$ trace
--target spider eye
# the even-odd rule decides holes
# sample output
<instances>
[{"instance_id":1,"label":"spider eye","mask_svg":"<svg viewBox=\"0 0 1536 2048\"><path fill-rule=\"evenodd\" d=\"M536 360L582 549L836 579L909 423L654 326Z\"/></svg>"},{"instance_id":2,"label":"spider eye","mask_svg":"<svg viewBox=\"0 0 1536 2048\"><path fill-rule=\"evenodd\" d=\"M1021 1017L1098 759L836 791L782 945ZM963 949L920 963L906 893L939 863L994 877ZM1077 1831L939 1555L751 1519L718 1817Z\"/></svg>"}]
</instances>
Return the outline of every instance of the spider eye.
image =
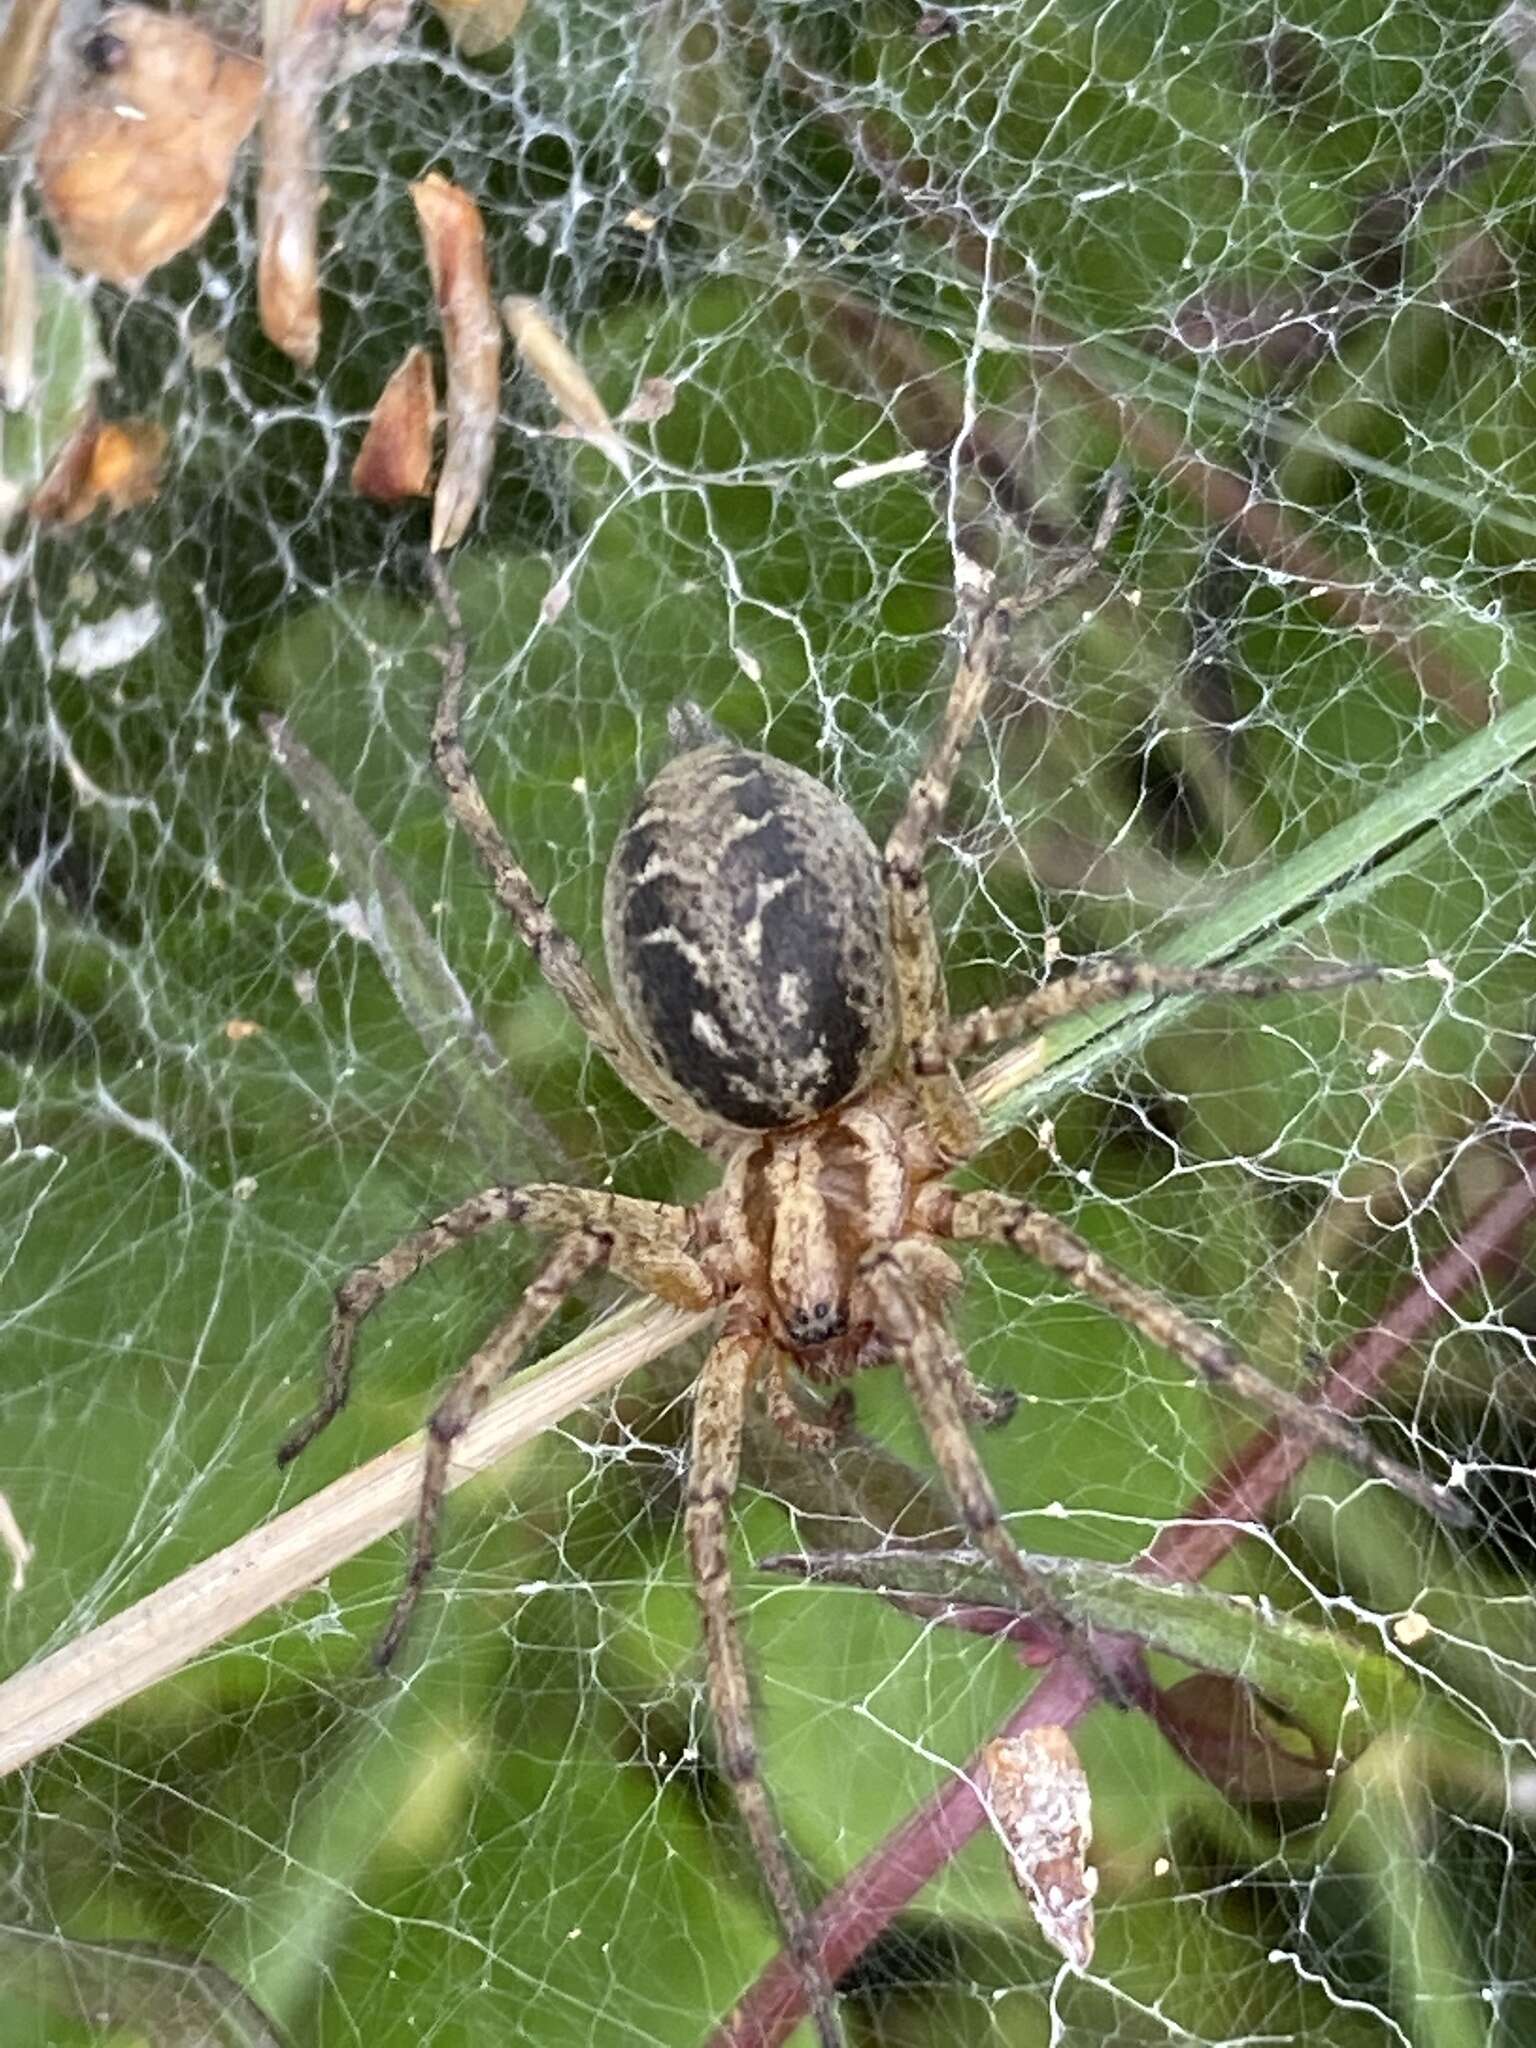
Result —
<instances>
[{"instance_id":1,"label":"spider eye","mask_svg":"<svg viewBox=\"0 0 1536 2048\"><path fill-rule=\"evenodd\" d=\"M92 34L81 47L81 57L86 69L104 76L121 69L128 63L130 55L129 47L122 38L104 29Z\"/></svg>"}]
</instances>

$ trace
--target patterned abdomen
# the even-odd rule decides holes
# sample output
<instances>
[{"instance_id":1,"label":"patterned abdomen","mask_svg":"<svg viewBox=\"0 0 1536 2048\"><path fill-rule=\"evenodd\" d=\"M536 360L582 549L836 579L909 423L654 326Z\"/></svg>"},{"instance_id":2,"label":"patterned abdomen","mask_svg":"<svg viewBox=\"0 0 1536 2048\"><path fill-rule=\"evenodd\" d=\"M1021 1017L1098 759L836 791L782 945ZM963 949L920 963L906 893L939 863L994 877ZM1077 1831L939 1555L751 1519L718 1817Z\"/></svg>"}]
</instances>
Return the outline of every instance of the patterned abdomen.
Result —
<instances>
[{"instance_id":1,"label":"patterned abdomen","mask_svg":"<svg viewBox=\"0 0 1536 2048\"><path fill-rule=\"evenodd\" d=\"M700 1106L731 1126L775 1130L807 1122L845 1101L878 1073L891 1049L896 1016L887 917L878 856L859 820L821 783L782 761L726 743L689 751L670 762L644 791L611 856L605 887L605 946L616 997L651 1058Z\"/></svg>"}]
</instances>

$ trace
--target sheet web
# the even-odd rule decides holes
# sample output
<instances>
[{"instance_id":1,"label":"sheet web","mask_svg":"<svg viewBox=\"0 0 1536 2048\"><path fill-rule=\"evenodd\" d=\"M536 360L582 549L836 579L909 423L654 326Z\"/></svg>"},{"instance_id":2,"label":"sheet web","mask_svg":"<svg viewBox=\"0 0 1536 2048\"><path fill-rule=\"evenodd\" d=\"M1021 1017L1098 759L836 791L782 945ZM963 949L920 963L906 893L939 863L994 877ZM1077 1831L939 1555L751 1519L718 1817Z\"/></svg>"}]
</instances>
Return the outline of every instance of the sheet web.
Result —
<instances>
[{"instance_id":1,"label":"sheet web","mask_svg":"<svg viewBox=\"0 0 1536 2048\"><path fill-rule=\"evenodd\" d=\"M690 1200L710 1170L624 1094L539 984L447 821L425 757L440 635L418 571L427 513L379 514L346 481L368 407L435 313L405 184L439 168L480 203L498 289L538 296L617 417L639 392L659 416L620 424L631 472L565 433L539 381L510 369L492 489L452 567L473 646L467 736L496 813L566 923L595 953L605 852L685 695L736 736L815 770L882 834L923 754L955 665L957 582L1019 588L1084 540L1117 463L1132 501L1102 572L1021 631L957 792L933 885L957 1008L1100 952L1380 962L1397 973L1343 996L1178 1005L1073 1035L997 1077L980 1179L1050 1204L1125 1268L1226 1329L1284 1383L1423 1310L1363 1411L1373 1440L1472 1503L1464 1533L1320 1458L1214 1577L1353 1646L1355 1702L1271 1799L1227 1780L1209 1727L1184 1762L1144 1715L1097 1709L1075 1731L1094 1797L1098 1949L1078 1976L1042 1940L985 1829L864 1949L843 2004L853 2041L1426 2044L1536 2039L1530 1317L1512 1224L1492 1246L1476 1233L1524 1185L1531 982L1529 261L1532 173L1518 15L1470 7L558 6L534 0L513 42L471 59L433 15L325 102L324 340L315 377L291 371L256 329L249 170L208 239L133 295L98 293L111 410L159 419L173 453L156 502L59 536L16 530L5 598L4 1129L0 1483L37 1555L2 1610L5 1673L64 1645L407 1434L532 1269L522 1240L466 1248L371 1321L349 1413L282 1479L272 1453L314 1399L330 1292L352 1267L486 1180L552 1176ZM367 1669L405 1554L383 1540L5 1781L0 2039L65 2047L102 2038L171 2042L208 1963L295 2044L696 2043L721 2023L777 1946L715 1756L678 1515L694 1349L684 1347L460 1491L399 1680ZM1008 1643L756 1568L772 1552L876 1545L932 1467L894 1372L859 1381L859 1447L829 1476L753 1434L734 1544L768 1782L812 1896L823 1896L954 1775L1036 1682ZM1023 1547L1118 1563L1171 1536L1259 1423L1020 1261L977 1257L959 1319L976 1370L1024 1396L985 1458ZM131 659L82 675L69 634L149 603L154 631ZM572 1341L617 1298L593 1290L552 1333ZM303 755L276 763L260 715L279 714Z\"/></svg>"}]
</instances>

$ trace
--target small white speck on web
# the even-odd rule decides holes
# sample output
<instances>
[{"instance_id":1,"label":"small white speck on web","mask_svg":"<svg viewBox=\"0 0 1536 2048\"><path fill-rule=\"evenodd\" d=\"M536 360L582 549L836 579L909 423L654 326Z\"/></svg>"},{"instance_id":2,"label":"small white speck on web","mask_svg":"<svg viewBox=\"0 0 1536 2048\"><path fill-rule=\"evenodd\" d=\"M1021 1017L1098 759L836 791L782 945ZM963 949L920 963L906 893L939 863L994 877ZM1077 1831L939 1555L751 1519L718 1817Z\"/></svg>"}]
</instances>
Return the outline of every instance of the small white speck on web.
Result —
<instances>
[{"instance_id":1,"label":"small white speck on web","mask_svg":"<svg viewBox=\"0 0 1536 2048\"><path fill-rule=\"evenodd\" d=\"M584 775L577 775L572 780L570 785L572 792L579 796L585 797L588 793L589 787L587 779Z\"/></svg>"},{"instance_id":2,"label":"small white speck on web","mask_svg":"<svg viewBox=\"0 0 1536 2048\"><path fill-rule=\"evenodd\" d=\"M234 1199L243 1202L254 1196L258 1188L258 1182L255 1176L242 1176L232 1184L231 1192Z\"/></svg>"},{"instance_id":3,"label":"small white speck on web","mask_svg":"<svg viewBox=\"0 0 1536 2048\"><path fill-rule=\"evenodd\" d=\"M77 627L67 635L56 656L59 667L83 679L126 665L152 642L164 622L160 605L151 600L140 606L122 609L99 621Z\"/></svg>"},{"instance_id":4,"label":"small white speck on web","mask_svg":"<svg viewBox=\"0 0 1536 2048\"><path fill-rule=\"evenodd\" d=\"M1152 1865L1152 1874L1159 1879L1169 1874L1171 1867L1170 1860L1164 1856L1157 1856Z\"/></svg>"},{"instance_id":5,"label":"small white speck on web","mask_svg":"<svg viewBox=\"0 0 1536 2048\"><path fill-rule=\"evenodd\" d=\"M739 647L733 650L736 662L743 674L754 683L760 682L762 677L761 663L752 655Z\"/></svg>"},{"instance_id":6,"label":"small white speck on web","mask_svg":"<svg viewBox=\"0 0 1536 2048\"><path fill-rule=\"evenodd\" d=\"M618 416L620 423L649 424L667 418L675 404L677 387L671 380L657 376L644 379L632 399Z\"/></svg>"},{"instance_id":7,"label":"small white speck on web","mask_svg":"<svg viewBox=\"0 0 1536 2048\"><path fill-rule=\"evenodd\" d=\"M572 591L569 577L562 575L549 589L540 605L540 617L543 624L552 624L558 620L570 602Z\"/></svg>"},{"instance_id":8,"label":"small white speck on web","mask_svg":"<svg viewBox=\"0 0 1536 2048\"><path fill-rule=\"evenodd\" d=\"M1410 1610L1397 1618L1392 1625L1393 1638L1403 1647L1414 1647L1432 1633L1432 1626L1427 1617L1416 1611Z\"/></svg>"},{"instance_id":9,"label":"small white speck on web","mask_svg":"<svg viewBox=\"0 0 1536 2048\"><path fill-rule=\"evenodd\" d=\"M33 1546L27 1541L6 1495L0 1492L0 1543L10 1558L12 1567L10 1584L13 1593L24 1590L27 1567L35 1554Z\"/></svg>"},{"instance_id":10,"label":"small white speck on web","mask_svg":"<svg viewBox=\"0 0 1536 2048\"><path fill-rule=\"evenodd\" d=\"M317 982L314 973L308 970L299 970L292 976L292 986L296 997L300 1003L309 1004L315 1000L317 989Z\"/></svg>"}]
</instances>

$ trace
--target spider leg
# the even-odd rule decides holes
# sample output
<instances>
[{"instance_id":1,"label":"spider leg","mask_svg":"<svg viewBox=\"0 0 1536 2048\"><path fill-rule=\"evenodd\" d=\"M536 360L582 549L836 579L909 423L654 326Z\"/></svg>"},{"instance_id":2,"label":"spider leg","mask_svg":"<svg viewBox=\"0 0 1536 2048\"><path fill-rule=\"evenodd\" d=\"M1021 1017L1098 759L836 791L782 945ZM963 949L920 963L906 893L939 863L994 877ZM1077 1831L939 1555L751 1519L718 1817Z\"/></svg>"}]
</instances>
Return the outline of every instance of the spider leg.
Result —
<instances>
[{"instance_id":1,"label":"spider leg","mask_svg":"<svg viewBox=\"0 0 1536 2048\"><path fill-rule=\"evenodd\" d=\"M984 1007L940 1026L914 1051L913 1071L920 1076L943 1074L952 1062L1012 1039L1028 1036L1050 1024L1107 1003L1139 995L1160 998L1185 992L1261 999L1281 994L1333 990L1378 978L1380 969L1370 966L1326 966L1290 974L1259 971L1171 967L1111 956L996 1005Z\"/></svg>"},{"instance_id":2,"label":"spider leg","mask_svg":"<svg viewBox=\"0 0 1536 2048\"><path fill-rule=\"evenodd\" d=\"M989 1191L961 1192L935 1187L918 1196L916 1219L922 1227L954 1240L1006 1244L1038 1262L1199 1374L1253 1401L1298 1435L1383 1480L1442 1519L1465 1524L1469 1513L1458 1498L1370 1444L1345 1418L1271 1382L1223 1338L1180 1310L1173 1302L1123 1275L1060 1220L1029 1202Z\"/></svg>"},{"instance_id":3,"label":"spider leg","mask_svg":"<svg viewBox=\"0 0 1536 2048\"><path fill-rule=\"evenodd\" d=\"M443 657L443 684L431 734L431 754L452 814L475 848L497 894L545 979L566 1004L585 1034L631 1091L666 1122L700 1146L719 1136L719 1128L659 1073L641 1051L617 1007L594 979L578 946L555 920L495 821L465 751L460 730L461 708L467 664L467 649L457 599L445 571L434 557L428 559L428 574L451 636Z\"/></svg>"},{"instance_id":4,"label":"spider leg","mask_svg":"<svg viewBox=\"0 0 1536 2048\"><path fill-rule=\"evenodd\" d=\"M947 997L926 882L925 860L938 832L962 754L985 705L1010 625L1084 581L1096 568L1118 522L1127 491L1118 477L1111 486L1091 548L1027 589L1015 600L988 604L974 628L960 658L943 717L902 812L887 841L883 863L900 1000L902 1036L909 1058L932 1043L942 1044L948 1025ZM960 1160L975 1151L981 1139L978 1115L945 1061L936 1071L915 1070L924 1117L946 1156Z\"/></svg>"},{"instance_id":5,"label":"spider leg","mask_svg":"<svg viewBox=\"0 0 1536 2048\"><path fill-rule=\"evenodd\" d=\"M380 1669L388 1665L400 1646L422 1586L434 1565L436 1533L445 1492L452 1445L485 1404L494 1388L515 1369L525 1351L584 1274L608 1260L610 1242L594 1231L580 1231L562 1240L529 1284L520 1300L458 1375L430 1417L411 1561L406 1579L373 1657Z\"/></svg>"},{"instance_id":6,"label":"spider leg","mask_svg":"<svg viewBox=\"0 0 1536 2048\"><path fill-rule=\"evenodd\" d=\"M871 1293L882 1335L896 1354L940 1472L967 1539L1019 1589L1027 1611L1055 1635L1062 1650L1080 1660L1110 1700L1129 1703L1120 1678L1102 1665L1079 1624L1061 1608L1051 1591L1015 1545L1004 1524L996 1494L966 1430L959 1385L982 1392L970 1376L955 1338L941 1319L924 1306L905 1269L902 1244L874 1247L860 1262L859 1275Z\"/></svg>"},{"instance_id":7,"label":"spider leg","mask_svg":"<svg viewBox=\"0 0 1536 2048\"><path fill-rule=\"evenodd\" d=\"M767 1340L762 1332L727 1321L706 1359L694 1390L691 1454L686 1497L685 1534L702 1620L710 1707L723 1772L730 1783L788 1949L798 1969L822 2048L842 2048L845 2040L833 1992L758 1765L747 1667L732 1602L727 1517L738 1479L748 1382Z\"/></svg>"},{"instance_id":8,"label":"spider leg","mask_svg":"<svg viewBox=\"0 0 1536 2048\"><path fill-rule=\"evenodd\" d=\"M820 1455L830 1455L843 1442L853 1418L854 1399L851 1387L841 1387L826 1406L826 1420L816 1420L804 1413L794 1398L790 1364L782 1353L772 1355L760 1383L765 1410L778 1431L796 1448Z\"/></svg>"},{"instance_id":9,"label":"spider leg","mask_svg":"<svg viewBox=\"0 0 1536 2048\"><path fill-rule=\"evenodd\" d=\"M381 1301L439 1257L504 1222L546 1230L592 1229L611 1241L611 1264L627 1279L677 1306L707 1307L715 1295L701 1268L685 1253L689 1216L683 1208L556 1184L535 1184L521 1188L502 1185L484 1189L441 1215L376 1260L354 1271L336 1290L321 1401L307 1419L284 1442L276 1455L279 1467L290 1463L341 1412L350 1391L358 1327Z\"/></svg>"},{"instance_id":10,"label":"spider leg","mask_svg":"<svg viewBox=\"0 0 1536 2048\"><path fill-rule=\"evenodd\" d=\"M1012 1387L990 1387L977 1380L956 1345L952 1362L952 1383L957 1405L964 1420L989 1428L1001 1426L1011 1419L1018 1407L1019 1394Z\"/></svg>"}]
</instances>

